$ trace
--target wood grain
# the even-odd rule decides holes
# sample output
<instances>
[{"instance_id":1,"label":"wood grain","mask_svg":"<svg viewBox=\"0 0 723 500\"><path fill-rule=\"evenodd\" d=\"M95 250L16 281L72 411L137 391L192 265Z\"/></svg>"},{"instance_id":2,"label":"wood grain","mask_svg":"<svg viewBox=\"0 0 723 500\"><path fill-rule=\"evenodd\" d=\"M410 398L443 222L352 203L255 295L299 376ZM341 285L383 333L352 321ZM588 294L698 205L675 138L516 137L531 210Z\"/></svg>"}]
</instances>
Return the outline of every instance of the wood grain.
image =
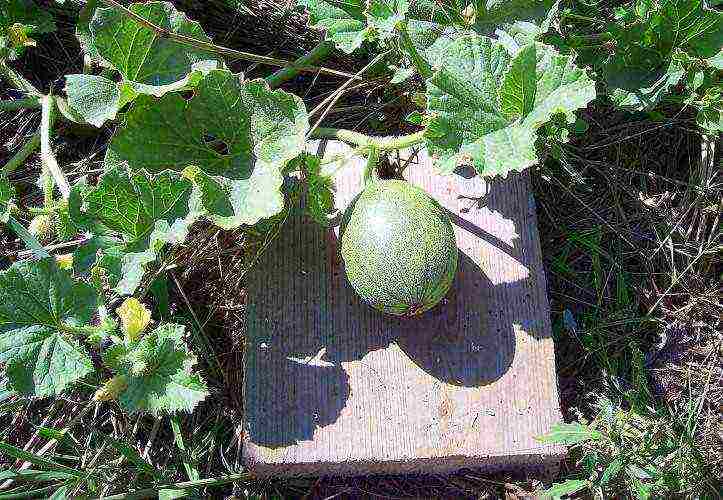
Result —
<instances>
[{"instance_id":1,"label":"wood grain","mask_svg":"<svg viewBox=\"0 0 723 500\"><path fill-rule=\"evenodd\" d=\"M555 466L564 453L563 447L543 446L533 439L561 420L545 279L542 267L534 204L527 174L489 182L463 172L447 177L435 176L425 152L411 158L416 164L406 169L409 181L423 188L451 212L461 256L454 287L440 305L416 319L397 319L377 312L361 302L346 281L338 252L338 229L323 228L298 213L290 217L286 227L249 276L244 373L245 426L243 455L247 465L259 475L403 473L438 473L463 468L490 469ZM344 208L360 190L363 160L357 157L336 181L337 205ZM350 155L348 146L333 141L326 145L326 155Z\"/></svg>"}]
</instances>

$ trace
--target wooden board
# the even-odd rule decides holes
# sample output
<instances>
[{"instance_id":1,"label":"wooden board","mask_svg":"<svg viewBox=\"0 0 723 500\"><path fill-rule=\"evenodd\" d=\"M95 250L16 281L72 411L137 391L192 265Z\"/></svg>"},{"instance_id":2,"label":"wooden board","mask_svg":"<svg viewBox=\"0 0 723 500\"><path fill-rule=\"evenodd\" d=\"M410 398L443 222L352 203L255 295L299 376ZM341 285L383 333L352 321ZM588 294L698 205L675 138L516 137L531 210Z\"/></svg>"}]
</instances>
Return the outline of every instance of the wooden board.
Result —
<instances>
[{"instance_id":1,"label":"wooden board","mask_svg":"<svg viewBox=\"0 0 723 500\"><path fill-rule=\"evenodd\" d=\"M406 171L410 182L426 190L451 212L460 251L459 268L453 289L443 303L417 319L398 319L376 312L361 301L347 283L338 253L338 231L323 228L302 216L294 216L249 276L244 379L244 461L258 475L405 473L409 472L438 473L463 468L490 469L555 466L564 453L564 448L541 445L532 438L545 432L561 418L555 372L548 301L537 230L535 208L527 175L516 175L490 183L462 172L445 178L434 174L427 153L420 153ZM345 207L360 190L364 160L357 157L337 181L337 204ZM326 145L326 155L350 154L348 146L332 141Z\"/></svg>"}]
</instances>

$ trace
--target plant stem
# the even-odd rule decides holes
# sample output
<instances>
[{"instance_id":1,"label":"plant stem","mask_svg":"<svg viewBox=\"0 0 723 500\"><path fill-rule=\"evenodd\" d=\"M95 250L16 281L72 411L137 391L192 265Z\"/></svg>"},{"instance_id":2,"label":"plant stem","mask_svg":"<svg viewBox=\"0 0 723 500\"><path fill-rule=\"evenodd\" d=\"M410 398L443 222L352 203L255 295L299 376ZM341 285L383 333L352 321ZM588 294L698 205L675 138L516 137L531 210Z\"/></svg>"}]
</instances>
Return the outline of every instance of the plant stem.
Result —
<instances>
[{"instance_id":1,"label":"plant stem","mask_svg":"<svg viewBox=\"0 0 723 500\"><path fill-rule=\"evenodd\" d=\"M378 179L378 173L376 169L378 164L379 158L379 150L375 147L371 147L369 150L368 156L363 176L364 187L370 184L374 181Z\"/></svg>"},{"instance_id":2,"label":"plant stem","mask_svg":"<svg viewBox=\"0 0 723 500\"><path fill-rule=\"evenodd\" d=\"M368 148L373 147L380 151L387 151L405 149L420 143L424 142L424 130L406 136L374 137L350 130L333 128L317 127L312 134L312 138L328 138L337 139L364 148Z\"/></svg>"},{"instance_id":3,"label":"plant stem","mask_svg":"<svg viewBox=\"0 0 723 500\"><path fill-rule=\"evenodd\" d=\"M413 43L408 33L406 23L401 23L398 29L400 37L400 40L404 48L410 57L412 62L422 77L426 79L431 77L433 73L431 66L419 53Z\"/></svg>"},{"instance_id":4,"label":"plant stem","mask_svg":"<svg viewBox=\"0 0 723 500\"><path fill-rule=\"evenodd\" d=\"M299 67L315 64L327 57L331 53L333 46L331 43L323 41L313 49L304 55L296 59L292 65L277 71L271 75L265 78L266 81L271 88L276 88L285 82L294 78L300 73Z\"/></svg>"},{"instance_id":5,"label":"plant stem","mask_svg":"<svg viewBox=\"0 0 723 500\"><path fill-rule=\"evenodd\" d=\"M568 12L563 12L562 17L566 19L573 19L586 22L595 23L599 23L600 19L593 18L572 13Z\"/></svg>"},{"instance_id":6,"label":"plant stem","mask_svg":"<svg viewBox=\"0 0 723 500\"><path fill-rule=\"evenodd\" d=\"M21 109L28 109L39 108L41 105L39 99L36 97L30 97L30 98L11 100L4 100L0 101L0 112L17 111Z\"/></svg>"},{"instance_id":7,"label":"plant stem","mask_svg":"<svg viewBox=\"0 0 723 500\"><path fill-rule=\"evenodd\" d=\"M42 113L40 133L41 145L41 152L43 167L43 171L47 180L47 173L50 173L65 200L68 200L70 193L70 187L66 178L59 166L51 148L50 140L50 136L54 119L55 101L53 96L49 95L41 97L42 107ZM52 202L52 190L51 188L50 197ZM48 194L46 190L46 203Z\"/></svg>"},{"instance_id":8,"label":"plant stem","mask_svg":"<svg viewBox=\"0 0 723 500\"><path fill-rule=\"evenodd\" d=\"M149 498L154 498L158 495L158 491L162 489L182 489L215 486L231 483L250 480L254 477L248 473L239 473L226 476L217 477L177 483L150 488L122 494L107 496L103 497L103 500L137 500Z\"/></svg>"},{"instance_id":9,"label":"plant stem","mask_svg":"<svg viewBox=\"0 0 723 500\"><path fill-rule=\"evenodd\" d=\"M40 147L40 133L36 131L22 147L2 168L3 174L8 175L14 171L24 163L30 155L34 153Z\"/></svg>"},{"instance_id":10,"label":"plant stem","mask_svg":"<svg viewBox=\"0 0 723 500\"><path fill-rule=\"evenodd\" d=\"M138 23L156 32L159 37L172 40L177 43L236 59L246 60L246 61L280 67L293 67L298 71L302 71L315 73L319 72L345 78L354 78L351 74L327 68L307 65L299 66L288 60L255 54L221 46L168 30L153 23L132 11L115 0L99 0L104 4L118 10Z\"/></svg>"},{"instance_id":11,"label":"plant stem","mask_svg":"<svg viewBox=\"0 0 723 500\"><path fill-rule=\"evenodd\" d=\"M31 83L18 73L7 65L4 61L0 61L0 76L4 77L11 85L18 89L23 91L32 96L40 96L41 94L39 90L34 87Z\"/></svg>"}]
</instances>

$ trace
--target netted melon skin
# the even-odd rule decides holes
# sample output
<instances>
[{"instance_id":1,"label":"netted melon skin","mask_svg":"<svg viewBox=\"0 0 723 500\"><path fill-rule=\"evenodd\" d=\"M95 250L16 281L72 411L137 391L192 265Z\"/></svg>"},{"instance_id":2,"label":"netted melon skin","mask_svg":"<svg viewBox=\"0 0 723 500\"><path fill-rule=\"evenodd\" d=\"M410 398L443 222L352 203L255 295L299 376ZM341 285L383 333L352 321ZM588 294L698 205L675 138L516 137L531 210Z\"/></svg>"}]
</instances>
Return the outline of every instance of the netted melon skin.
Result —
<instances>
[{"instance_id":1,"label":"netted melon skin","mask_svg":"<svg viewBox=\"0 0 723 500\"><path fill-rule=\"evenodd\" d=\"M458 253L453 227L445 210L422 190L402 180L379 180L366 187L347 211L341 237L341 253L349 283L364 301L380 311L397 316L416 316L434 307L449 291L457 269Z\"/></svg>"}]
</instances>

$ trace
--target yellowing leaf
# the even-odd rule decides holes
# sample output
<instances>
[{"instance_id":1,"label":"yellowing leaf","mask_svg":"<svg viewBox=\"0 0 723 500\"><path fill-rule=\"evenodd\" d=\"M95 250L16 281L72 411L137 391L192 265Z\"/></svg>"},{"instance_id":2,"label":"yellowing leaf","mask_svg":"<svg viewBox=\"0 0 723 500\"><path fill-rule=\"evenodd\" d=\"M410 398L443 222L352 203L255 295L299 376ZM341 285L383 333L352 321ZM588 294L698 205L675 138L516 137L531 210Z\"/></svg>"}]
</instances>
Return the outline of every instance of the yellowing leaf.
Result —
<instances>
[{"instance_id":1,"label":"yellowing leaf","mask_svg":"<svg viewBox=\"0 0 723 500\"><path fill-rule=\"evenodd\" d=\"M18 47L36 46L38 42L28 37L28 29L23 24L15 23L8 28L8 37L12 45Z\"/></svg>"},{"instance_id":2,"label":"yellowing leaf","mask_svg":"<svg viewBox=\"0 0 723 500\"><path fill-rule=\"evenodd\" d=\"M71 271L73 268L73 254L64 254L56 256L56 262L59 268L65 270Z\"/></svg>"},{"instance_id":3,"label":"yellowing leaf","mask_svg":"<svg viewBox=\"0 0 723 500\"><path fill-rule=\"evenodd\" d=\"M121 328L127 339L133 341L139 338L150 322L151 318L151 312L137 299L132 297L125 300L121 306L116 311L121 321Z\"/></svg>"}]
</instances>

